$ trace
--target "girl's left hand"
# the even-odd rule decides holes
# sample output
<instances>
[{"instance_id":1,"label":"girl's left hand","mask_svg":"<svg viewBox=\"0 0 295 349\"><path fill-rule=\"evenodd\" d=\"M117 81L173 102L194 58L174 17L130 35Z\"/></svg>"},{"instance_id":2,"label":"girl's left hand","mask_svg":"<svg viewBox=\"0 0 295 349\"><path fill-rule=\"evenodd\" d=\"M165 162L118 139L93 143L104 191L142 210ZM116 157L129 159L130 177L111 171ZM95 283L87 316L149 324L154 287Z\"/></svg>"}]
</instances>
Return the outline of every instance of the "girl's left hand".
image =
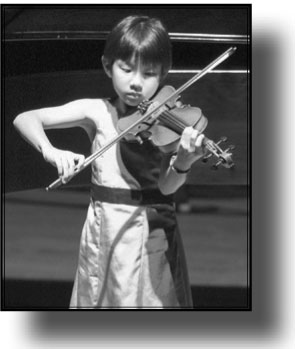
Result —
<instances>
[{"instance_id":1,"label":"girl's left hand","mask_svg":"<svg viewBox=\"0 0 295 349\"><path fill-rule=\"evenodd\" d=\"M192 164L199 159L205 155L205 148L203 144L204 135L192 127L186 127L183 132L180 140L178 149L176 157L174 162L174 166L178 169L184 171L189 170Z\"/></svg>"}]
</instances>

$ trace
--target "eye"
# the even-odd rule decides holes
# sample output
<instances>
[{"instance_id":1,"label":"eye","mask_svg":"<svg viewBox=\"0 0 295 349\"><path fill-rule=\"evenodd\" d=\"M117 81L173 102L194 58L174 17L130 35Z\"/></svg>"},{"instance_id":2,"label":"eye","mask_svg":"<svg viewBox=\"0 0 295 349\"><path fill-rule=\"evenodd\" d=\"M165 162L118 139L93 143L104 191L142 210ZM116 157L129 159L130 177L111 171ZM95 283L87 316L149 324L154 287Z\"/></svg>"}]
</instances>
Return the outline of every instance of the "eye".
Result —
<instances>
[{"instance_id":1,"label":"eye","mask_svg":"<svg viewBox=\"0 0 295 349\"><path fill-rule=\"evenodd\" d=\"M122 70L127 73L131 72L131 68L129 66L125 65L122 65L120 66L121 70Z\"/></svg>"},{"instance_id":2,"label":"eye","mask_svg":"<svg viewBox=\"0 0 295 349\"><path fill-rule=\"evenodd\" d=\"M157 75L156 72L152 71L148 71L144 73L146 74L145 75L149 77L152 77Z\"/></svg>"}]
</instances>

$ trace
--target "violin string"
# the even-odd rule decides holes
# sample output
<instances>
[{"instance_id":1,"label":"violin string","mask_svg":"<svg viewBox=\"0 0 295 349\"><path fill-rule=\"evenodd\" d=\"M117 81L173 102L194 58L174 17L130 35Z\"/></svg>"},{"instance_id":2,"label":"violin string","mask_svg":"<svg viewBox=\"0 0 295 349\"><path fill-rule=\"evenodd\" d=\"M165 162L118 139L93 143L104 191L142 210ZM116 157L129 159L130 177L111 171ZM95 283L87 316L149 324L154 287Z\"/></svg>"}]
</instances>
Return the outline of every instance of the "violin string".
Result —
<instances>
[{"instance_id":1,"label":"violin string","mask_svg":"<svg viewBox=\"0 0 295 349\"><path fill-rule=\"evenodd\" d=\"M180 134L187 125L182 122L173 114L173 112L164 111L159 118L159 119L164 121L168 127L170 126L173 130L179 132Z\"/></svg>"},{"instance_id":2,"label":"violin string","mask_svg":"<svg viewBox=\"0 0 295 349\"><path fill-rule=\"evenodd\" d=\"M162 120L169 126L174 130L177 132L181 133L182 132L186 125L184 124L179 120L171 113L165 113L163 116Z\"/></svg>"}]
</instances>

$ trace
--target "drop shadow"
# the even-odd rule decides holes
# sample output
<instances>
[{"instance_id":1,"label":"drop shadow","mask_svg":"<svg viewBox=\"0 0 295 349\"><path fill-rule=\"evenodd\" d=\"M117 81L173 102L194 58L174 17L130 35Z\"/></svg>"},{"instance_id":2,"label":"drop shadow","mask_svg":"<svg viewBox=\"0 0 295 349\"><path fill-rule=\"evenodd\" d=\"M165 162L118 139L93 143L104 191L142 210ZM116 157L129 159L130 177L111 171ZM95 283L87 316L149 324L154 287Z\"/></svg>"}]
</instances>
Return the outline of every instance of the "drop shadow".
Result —
<instances>
[{"instance_id":1,"label":"drop shadow","mask_svg":"<svg viewBox=\"0 0 295 349\"><path fill-rule=\"evenodd\" d=\"M235 329L235 335L258 335L263 336L276 331L279 326L278 313L280 309L277 290L278 266L279 255L277 229L278 225L277 218L276 196L279 189L276 185L279 175L273 160L278 151L272 142L279 129L277 116L281 103L281 97L280 92L276 90L278 86L279 73L275 68L280 65L280 38L271 33L267 34L262 32L257 35L253 47L252 79L253 83L252 97L249 89L249 98L252 98L252 121L249 118L249 126L252 132L251 138L252 146L249 145L249 161L252 161L252 199L249 203L252 219L251 225L252 237L249 242L252 247L252 277L252 311L198 311L194 310L172 311L126 311L90 312L69 313L41 312L32 315L32 324L37 332L58 335L70 334L74 336L80 334L91 333L95 336L104 335L133 335L153 331L165 336L168 331L170 336L191 334L195 337L198 333L207 334L214 330L214 334L228 334L232 336ZM263 134L264 141L260 142ZM176 330L171 334L172 329Z\"/></svg>"}]
</instances>

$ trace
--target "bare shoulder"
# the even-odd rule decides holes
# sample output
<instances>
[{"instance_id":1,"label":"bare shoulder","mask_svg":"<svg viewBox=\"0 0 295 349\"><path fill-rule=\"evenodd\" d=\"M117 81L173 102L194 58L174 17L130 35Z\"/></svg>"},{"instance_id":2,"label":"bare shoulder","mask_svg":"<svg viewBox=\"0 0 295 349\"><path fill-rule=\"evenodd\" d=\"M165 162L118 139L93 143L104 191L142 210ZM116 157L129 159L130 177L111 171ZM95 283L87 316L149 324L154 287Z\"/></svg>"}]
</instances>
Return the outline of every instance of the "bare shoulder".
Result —
<instances>
[{"instance_id":1,"label":"bare shoulder","mask_svg":"<svg viewBox=\"0 0 295 349\"><path fill-rule=\"evenodd\" d=\"M87 133L91 141L95 137L96 131L100 126L101 117L104 115L107 110L106 104L104 100L98 98L96 99L86 98L84 99L76 100L74 103L80 111L80 113L84 115L83 121L80 125Z\"/></svg>"},{"instance_id":2,"label":"bare shoulder","mask_svg":"<svg viewBox=\"0 0 295 349\"><path fill-rule=\"evenodd\" d=\"M76 106L82 111L85 116L86 120L87 120L93 123L98 127L99 125L99 116L107 111L107 108L105 103L103 99L93 99L89 98L89 99L84 98L86 99L82 99L75 101Z\"/></svg>"}]
</instances>

